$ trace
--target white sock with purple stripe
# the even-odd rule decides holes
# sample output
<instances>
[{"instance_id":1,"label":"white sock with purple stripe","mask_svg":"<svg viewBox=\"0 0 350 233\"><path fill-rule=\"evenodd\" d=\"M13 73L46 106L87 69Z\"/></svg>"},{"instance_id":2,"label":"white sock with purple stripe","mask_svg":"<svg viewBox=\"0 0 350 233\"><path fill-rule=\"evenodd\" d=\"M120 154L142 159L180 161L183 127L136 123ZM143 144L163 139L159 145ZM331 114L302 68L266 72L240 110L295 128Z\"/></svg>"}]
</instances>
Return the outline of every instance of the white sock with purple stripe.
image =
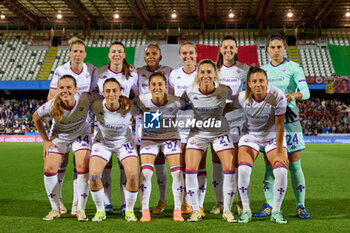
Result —
<instances>
[{"instance_id":1,"label":"white sock with purple stripe","mask_svg":"<svg viewBox=\"0 0 350 233\"><path fill-rule=\"evenodd\" d=\"M65 176L65 168L59 168L58 171L57 175L59 187L59 198L62 198L62 191L63 183Z\"/></svg>"},{"instance_id":2,"label":"white sock with purple stripe","mask_svg":"<svg viewBox=\"0 0 350 233\"><path fill-rule=\"evenodd\" d=\"M172 189L174 200L174 209L181 209L181 206L184 193L185 189L184 187L183 170L182 166L175 166L170 168L171 170L171 174L173 179L172 184Z\"/></svg>"},{"instance_id":3,"label":"white sock with purple stripe","mask_svg":"<svg viewBox=\"0 0 350 233\"><path fill-rule=\"evenodd\" d=\"M52 208L52 210L56 210L59 211L59 186L58 182L57 173L51 173L45 172L44 175L44 183L47 194Z\"/></svg>"},{"instance_id":4,"label":"white sock with purple stripe","mask_svg":"<svg viewBox=\"0 0 350 233\"><path fill-rule=\"evenodd\" d=\"M207 174L206 169L200 169L202 170L198 170L198 176L197 174L198 180L198 184L199 188L198 193L199 205L203 208L204 201L206 193L207 183Z\"/></svg>"},{"instance_id":5,"label":"white sock with purple stripe","mask_svg":"<svg viewBox=\"0 0 350 233\"><path fill-rule=\"evenodd\" d=\"M98 211L105 211L104 204L104 192L103 187L102 189L97 191L92 191L91 189L91 192L92 198L95 204L97 212Z\"/></svg>"},{"instance_id":6,"label":"white sock with purple stripe","mask_svg":"<svg viewBox=\"0 0 350 233\"><path fill-rule=\"evenodd\" d=\"M126 177L125 172L123 167L120 163L120 184L121 200L121 204L125 204L125 193Z\"/></svg>"},{"instance_id":7,"label":"white sock with purple stripe","mask_svg":"<svg viewBox=\"0 0 350 233\"><path fill-rule=\"evenodd\" d=\"M104 189L104 204L106 205L111 204L111 183L112 181L111 176L111 172L112 166L111 164L107 164L104 169L102 175L102 181Z\"/></svg>"},{"instance_id":8,"label":"white sock with purple stripe","mask_svg":"<svg viewBox=\"0 0 350 233\"><path fill-rule=\"evenodd\" d=\"M199 209L198 190L198 180L197 176L198 170L186 170L186 186L187 194L186 199L189 205L191 205L193 210L197 210L197 211L201 210Z\"/></svg>"},{"instance_id":9,"label":"white sock with purple stripe","mask_svg":"<svg viewBox=\"0 0 350 233\"><path fill-rule=\"evenodd\" d=\"M274 166L273 167L273 173L275 177L275 180L273 188L274 197L273 198L272 212L279 211L280 211L281 206L286 192L288 181L287 177L288 173L288 169L285 167L281 165L276 165Z\"/></svg>"},{"instance_id":10,"label":"white sock with purple stripe","mask_svg":"<svg viewBox=\"0 0 350 233\"><path fill-rule=\"evenodd\" d=\"M216 203L222 203L223 201L223 179L222 166L220 162L214 162L213 160L212 171L212 183L216 199Z\"/></svg>"},{"instance_id":11,"label":"white sock with purple stripe","mask_svg":"<svg viewBox=\"0 0 350 233\"><path fill-rule=\"evenodd\" d=\"M154 170L154 166L151 164L144 164L142 165L141 166L141 171L144 177L144 179L140 187L140 195L142 196L141 201L142 199L142 210L147 209L149 209L149 201L152 187L152 183L151 181L153 174Z\"/></svg>"},{"instance_id":12,"label":"white sock with purple stripe","mask_svg":"<svg viewBox=\"0 0 350 233\"><path fill-rule=\"evenodd\" d=\"M166 202L166 195L168 179L168 175L165 163L165 160L164 163L161 163L155 164L155 168L156 172L157 181L159 189L160 197L159 195L159 200L161 200L164 202Z\"/></svg>"},{"instance_id":13,"label":"white sock with purple stripe","mask_svg":"<svg viewBox=\"0 0 350 233\"><path fill-rule=\"evenodd\" d=\"M227 170L223 171L223 195L224 199L223 203L224 207L223 211L231 211L232 206L235 195L235 189L236 185L235 178L235 171L234 169L232 170Z\"/></svg>"},{"instance_id":14,"label":"white sock with purple stripe","mask_svg":"<svg viewBox=\"0 0 350 233\"><path fill-rule=\"evenodd\" d=\"M138 192L136 191L129 191L125 189L124 191L125 197L126 208L125 211L132 211L134 210L134 206L137 199L137 196Z\"/></svg>"},{"instance_id":15,"label":"white sock with purple stripe","mask_svg":"<svg viewBox=\"0 0 350 233\"><path fill-rule=\"evenodd\" d=\"M246 162L240 162L238 166L238 187L242 203L243 207L244 210L251 211L250 206L250 202L248 192L248 187L250 183L250 178L252 169L252 165Z\"/></svg>"},{"instance_id":16,"label":"white sock with purple stripe","mask_svg":"<svg viewBox=\"0 0 350 233\"><path fill-rule=\"evenodd\" d=\"M89 182L88 184L89 177L89 173L87 172L77 172L77 183L76 188L77 186L78 203L77 210L80 211L85 211L85 207L88 199L89 191Z\"/></svg>"}]
</instances>

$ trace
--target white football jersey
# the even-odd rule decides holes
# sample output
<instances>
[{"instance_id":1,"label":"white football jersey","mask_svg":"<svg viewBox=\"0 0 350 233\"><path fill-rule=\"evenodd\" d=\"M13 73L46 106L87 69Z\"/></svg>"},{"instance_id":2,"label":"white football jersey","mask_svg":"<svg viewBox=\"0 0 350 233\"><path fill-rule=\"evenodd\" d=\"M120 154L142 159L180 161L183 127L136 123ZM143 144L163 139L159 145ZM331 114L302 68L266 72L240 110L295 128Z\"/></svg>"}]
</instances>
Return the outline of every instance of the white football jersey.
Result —
<instances>
[{"instance_id":1,"label":"white football jersey","mask_svg":"<svg viewBox=\"0 0 350 233\"><path fill-rule=\"evenodd\" d=\"M243 64L238 62L233 65L229 67L223 65L218 72L219 79L220 83L225 85L229 87L231 90L233 95L235 95L242 91L243 87L243 83L245 82L247 74L247 72L249 68L246 64ZM229 124L230 128L240 127L241 130L243 124L245 120L245 117L243 109L239 108L227 113L225 116ZM231 100L227 100L228 103Z\"/></svg>"},{"instance_id":2,"label":"white football jersey","mask_svg":"<svg viewBox=\"0 0 350 233\"><path fill-rule=\"evenodd\" d=\"M191 87L196 77L197 73L197 68L191 73L186 73L183 69L183 67L179 67L181 68L174 69L170 74L169 79L169 87L174 89L174 93L176 97L177 96L181 97L184 91Z\"/></svg>"},{"instance_id":3,"label":"white football jersey","mask_svg":"<svg viewBox=\"0 0 350 233\"><path fill-rule=\"evenodd\" d=\"M169 82L169 76L172 71L172 68L167 66L160 65L159 69L155 70L157 71L152 72L148 70L146 65L142 67L137 69L137 72L139 77L138 82L138 86L139 94L145 94L150 92L148 87L150 75L156 72L160 72L164 74L167 79L167 82Z\"/></svg>"},{"instance_id":4,"label":"white football jersey","mask_svg":"<svg viewBox=\"0 0 350 233\"><path fill-rule=\"evenodd\" d=\"M163 140L180 139L177 129L179 127L172 122L176 123L176 114L178 110L185 107L186 103L178 97L168 94L167 95L167 101L164 105L160 106L153 103L151 93L147 93L139 96L135 101L136 106L142 111L143 111L144 117L143 116L144 122L142 132L142 140ZM152 124L156 124L160 127L156 128L148 128L148 123Z\"/></svg>"},{"instance_id":5,"label":"white football jersey","mask_svg":"<svg viewBox=\"0 0 350 233\"><path fill-rule=\"evenodd\" d=\"M194 117L193 121L198 121L203 122L203 126L195 124L193 128L191 125L191 132L199 132L204 135L207 134L211 137L217 135L221 135L221 134L229 131L228 124L226 118L222 115L224 109L226 105L226 99L231 98L232 94L230 89L224 85L219 85L215 88L213 92L209 94L205 94L201 92L198 85L189 88L184 92L182 97L185 101L190 102L192 109L194 113Z\"/></svg>"},{"instance_id":6,"label":"white football jersey","mask_svg":"<svg viewBox=\"0 0 350 233\"><path fill-rule=\"evenodd\" d=\"M76 101L74 107L71 109L64 109L64 112L62 120L58 122L54 121L51 129L51 135L53 136L60 135L57 137L64 138L70 140L78 137L87 132L91 132L91 127L90 125L88 112L90 108L90 104L93 98L89 93L85 93L79 94L78 93L74 96ZM51 114L53 107L54 99L52 99L40 107L37 111L39 117L44 118L52 118Z\"/></svg>"},{"instance_id":7,"label":"white football jersey","mask_svg":"<svg viewBox=\"0 0 350 233\"><path fill-rule=\"evenodd\" d=\"M98 122L99 131L96 136L95 141L102 142L106 146L110 148L114 148L116 143L123 143L127 142L131 135L131 131L129 127L129 123L132 115L137 113L138 109L134 107L130 111L126 113L120 108L114 111L107 108L105 99L100 99L94 101L92 105L92 110L94 113Z\"/></svg>"},{"instance_id":8,"label":"white football jersey","mask_svg":"<svg viewBox=\"0 0 350 233\"><path fill-rule=\"evenodd\" d=\"M263 100L259 101L254 100L254 98L244 100L245 91L240 92L238 98L239 104L243 109L245 113L247 121L246 121L243 129L243 133L251 135L257 140L268 141L272 139L276 136L275 127L275 116L284 115L286 111L287 101L284 94L281 90L277 88L272 86L268 86L267 91L267 95Z\"/></svg>"},{"instance_id":9,"label":"white football jersey","mask_svg":"<svg viewBox=\"0 0 350 233\"><path fill-rule=\"evenodd\" d=\"M127 78L124 76L122 72L117 73L108 68L109 64L101 67L97 68L95 74L93 78L92 89L96 90L97 87L100 94L101 95L102 95L103 89L103 85L106 79L113 78L117 80L120 84L122 89L122 95L128 97L129 97L131 89L133 90L137 90L138 76L139 75L135 72L131 72L131 77Z\"/></svg>"},{"instance_id":10,"label":"white football jersey","mask_svg":"<svg viewBox=\"0 0 350 233\"><path fill-rule=\"evenodd\" d=\"M78 93L89 92L91 87L92 82L92 78L96 69L95 66L89 63L83 63L83 67L80 73L77 73L71 69L70 62L70 61L56 68L52 79L50 85L50 89L54 89L55 90L58 88L57 85L59 79L64 75L71 75L75 78L77 83Z\"/></svg>"}]
</instances>

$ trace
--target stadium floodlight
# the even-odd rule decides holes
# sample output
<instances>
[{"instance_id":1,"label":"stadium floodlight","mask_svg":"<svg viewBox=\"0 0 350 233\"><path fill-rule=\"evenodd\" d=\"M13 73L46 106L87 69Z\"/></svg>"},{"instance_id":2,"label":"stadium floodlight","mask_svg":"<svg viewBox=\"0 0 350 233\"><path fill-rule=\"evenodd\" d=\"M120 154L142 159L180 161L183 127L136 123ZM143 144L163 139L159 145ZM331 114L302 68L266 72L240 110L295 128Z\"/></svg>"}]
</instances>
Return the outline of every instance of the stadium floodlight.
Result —
<instances>
[{"instance_id":1,"label":"stadium floodlight","mask_svg":"<svg viewBox=\"0 0 350 233\"><path fill-rule=\"evenodd\" d=\"M228 15L229 18L233 18L235 16L233 12L232 11L231 9Z\"/></svg>"},{"instance_id":2,"label":"stadium floodlight","mask_svg":"<svg viewBox=\"0 0 350 233\"><path fill-rule=\"evenodd\" d=\"M175 19L176 17L177 19L177 15L175 10L174 9L171 15L171 18Z\"/></svg>"},{"instance_id":3,"label":"stadium floodlight","mask_svg":"<svg viewBox=\"0 0 350 233\"><path fill-rule=\"evenodd\" d=\"M287 14L287 17L291 18L292 16L293 18L293 14L290 10Z\"/></svg>"},{"instance_id":4,"label":"stadium floodlight","mask_svg":"<svg viewBox=\"0 0 350 233\"><path fill-rule=\"evenodd\" d=\"M59 10L57 15L56 16L57 19L60 20L63 18L63 15L62 15L60 10Z\"/></svg>"},{"instance_id":5,"label":"stadium floodlight","mask_svg":"<svg viewBox=\"0 0 350 233\"><path fill-rule=\"evenodd\" d=\"M6 18L7 17L3 14L0 14L0 17L2 20Z\"/></svg>"},{"instance_id":6,"label":"stadium floodlight","mask_svg":"<svg viewBox=\"0 0 350 233\"><path fill-rule=\"evenodd\" d=\"M117 12L113 15L114 19L119 19L120 17L119 13Z\"/></svg>"},{"instance_id":7,"label":"stadium floodlight","mask_svg":"<svg viewBox=\"0 0 350 233\"><path fill-rule=\"evenodd\" d=\"M348 17L350 17L350 12L348 12L350 11L346 12L345 16Z\"/></svg>"}]
</instances>

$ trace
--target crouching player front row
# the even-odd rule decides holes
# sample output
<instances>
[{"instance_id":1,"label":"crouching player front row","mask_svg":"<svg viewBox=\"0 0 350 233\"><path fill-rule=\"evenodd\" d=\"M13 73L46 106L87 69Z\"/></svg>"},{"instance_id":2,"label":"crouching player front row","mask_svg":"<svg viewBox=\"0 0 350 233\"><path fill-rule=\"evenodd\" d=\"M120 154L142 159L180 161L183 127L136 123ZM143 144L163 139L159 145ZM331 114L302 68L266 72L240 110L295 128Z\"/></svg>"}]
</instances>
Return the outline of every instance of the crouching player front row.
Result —
<instances>
[{"instance_id":1,"label":"crouching player front row","mask_svg":"<svg viewBox=\"0 0 350 233\"><path fill-rule=\"evenodd\" d=\"M126 177L126 184L124 192L126 205L125 219L130 222L138 221L133 211L135 203L137 199L138 183L138 163L136 147L129 128L129 124L132 114L136 115L135 111L137 111L133 106L129 111L125 112L121 106L121 88L119 82L113 78L105 79L103 86L103 93L104 99L98 99L94 101L91 108L95 115L99 126L99 130L95 138L91 153L89 166L90 182L91 195L96 206L97 212L91 221L101 221L106 219L106 215L104 203L104 190L101 178L103 170L114 152L123 166Z\"/></svg>"},{"instance_id":2,"label":"crouching player front row","mask_svg":"<svg viewBox=\"0 0 350 233\"><path fill-rule=\"evenodd\" d=\"M272 210L271 221L281 224L287 223L281 213L280 208L286 192L287 184L288 159L284 131L284 117L286 110L287 102L283 92L279 89L272 86L268 86L267 76L265 71L252 65L249 70L247 76L247 86L245 91L239 93L238 97L235 102L235 105L243 108L246 117L246 121L243 130L243 135L240 139L239 143L238 164L238 186L241 198L242 198L243 212L238 222L241 223L248 223L252 218L249 196L247 190L250 183L250 179L253 163L257 157L261 146L266 152L267 157L273 168L273 173L275 177L275 181L273 189L274 197Z\"/></svg>"}]
</instances>

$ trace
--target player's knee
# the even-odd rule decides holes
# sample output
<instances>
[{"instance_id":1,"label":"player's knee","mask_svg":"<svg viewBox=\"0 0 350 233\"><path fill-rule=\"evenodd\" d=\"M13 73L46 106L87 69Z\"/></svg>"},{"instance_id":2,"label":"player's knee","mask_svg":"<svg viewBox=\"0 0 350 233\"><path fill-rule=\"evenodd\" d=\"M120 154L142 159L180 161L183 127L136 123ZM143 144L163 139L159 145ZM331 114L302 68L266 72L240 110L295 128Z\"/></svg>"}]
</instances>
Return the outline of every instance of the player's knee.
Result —
<instances>
[{"instance_id":1,"label":"player's knee","mask_svg":"<svg viewBox=\"0 0 350 233\"><path fill-rule=\"evenodd\" d=\"M133 187L131 188L136 188L138 185L138 178L137 174L132 174L127 177L128 186Z\"/></svg>"},{"instance_id":2,"label":"player's knee","mask_svg":"<svg viewBox=\"0 0 350 233\"><path fill-rule=\"evenodd\" d=\"M98 190L98 187L102 186L102 180L101 182L102 176L101 172L100 174L93 174L93 173L89 175L90 185L91 190Z\"/></svg>"},{"instance_id":3,"label":"player's knee","mask_svg":"<svg viewBox=\"0 0 350 233\"><path fill-rule=\"evenodd\" d=\"M58 172L58 168L55 166L51 164L46 164L44 167L44 172L47 173L56 173Z\"/></svg>"}]
</instances>

